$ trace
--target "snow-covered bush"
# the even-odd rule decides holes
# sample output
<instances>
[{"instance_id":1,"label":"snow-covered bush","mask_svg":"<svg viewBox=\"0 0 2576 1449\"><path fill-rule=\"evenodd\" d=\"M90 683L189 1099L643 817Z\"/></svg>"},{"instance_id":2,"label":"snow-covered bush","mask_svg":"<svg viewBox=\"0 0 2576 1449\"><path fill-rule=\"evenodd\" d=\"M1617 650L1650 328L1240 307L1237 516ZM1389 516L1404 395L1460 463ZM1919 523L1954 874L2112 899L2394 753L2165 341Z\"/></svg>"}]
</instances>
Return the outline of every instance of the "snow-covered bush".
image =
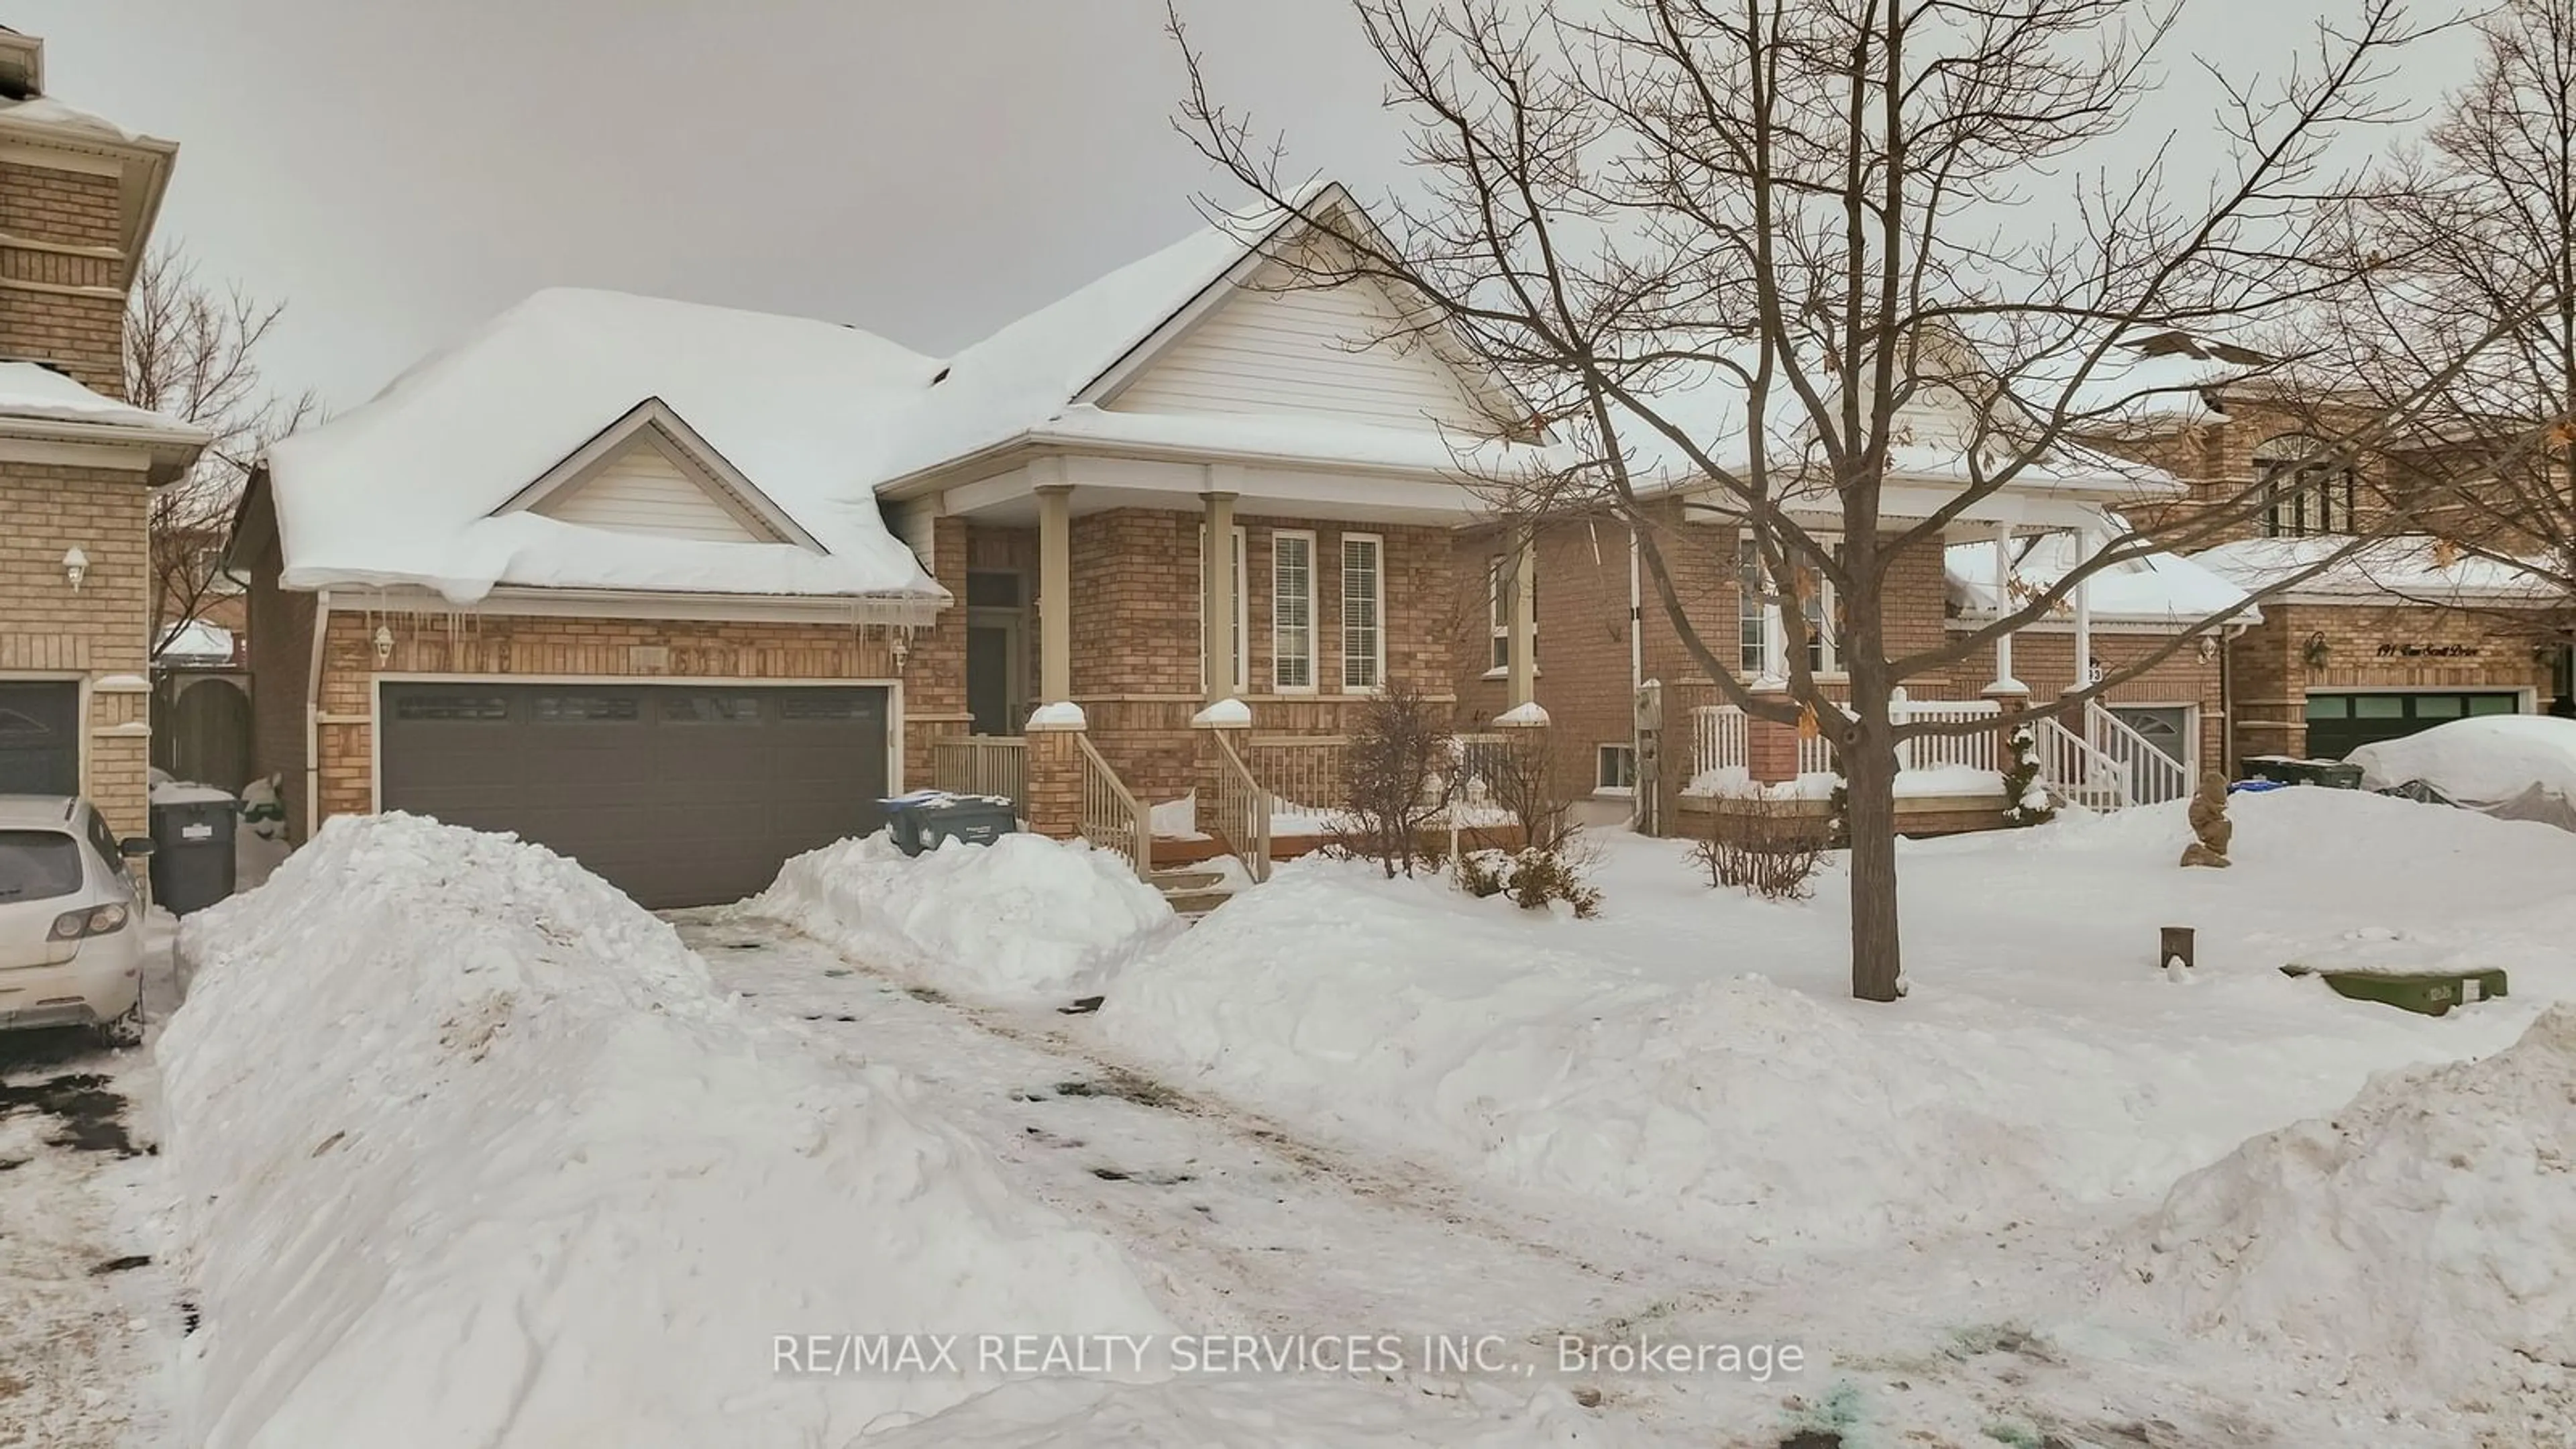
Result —
<instances>
[{"instance_id":1,"label":"snow-covered bush","mask_svg":"<svg viewBox=\"0 0 2576 1449\"><path fill-rule=\"evenodd\" d=\"M995 1004L1055 1003L1096 992L1139 950L1176 922L1169 904L1116 854L1032 834L1003 835L986 846L950 841L917 857L906 857L883 833L828 846L790 860L769 890L742 905L743 911L779 919L843 952L960 998Z\"/></svg>"},{"instance_id":2,"label":"snow-covered bush","mask_svg":"<svg viewBox=\"0 0 2576 1449\"><path fill-rule=\"evenodd\" d=\"M2043 824L2054 818L2056 811L2040 778L2041 768L2034 728L2026 722L2014 727L2007 738L2008 765L2004 773L2005 823L2016 828Z\"/></svg>"},{"instance_id":3,"label":"snow-covered bush","mask_svg":"<svg viewBox=\"0 0 2576 1449\"><path fill-rule=\"evenodd\" d=\"M1579 836L1565 832L1551 846L1530 846L1514 852L1497 849L1463 852L1454 868L1461 890L1480 899L1504 894L1524 910L1543 910L1562 902L1579 918L1589 919L1598 913L1602 893L1584 877L1585 852L1578 846Z\"/></svg>"}]
</instances>

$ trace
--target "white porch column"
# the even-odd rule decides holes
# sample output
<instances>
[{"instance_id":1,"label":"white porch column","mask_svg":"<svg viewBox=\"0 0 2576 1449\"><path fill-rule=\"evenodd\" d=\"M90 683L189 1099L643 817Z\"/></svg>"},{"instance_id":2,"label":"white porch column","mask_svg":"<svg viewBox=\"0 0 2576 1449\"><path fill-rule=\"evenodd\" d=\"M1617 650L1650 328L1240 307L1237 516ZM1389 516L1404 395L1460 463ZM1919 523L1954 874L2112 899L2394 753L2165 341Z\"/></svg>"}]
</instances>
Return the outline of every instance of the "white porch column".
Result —
<instances>
[{"instance_id":1,"label":"white porch column","mask_svg":"<svg viewBox=\"0 0 2576 1449\"><path fill-rule=\"evenodd\" d=\"M1535 526L1515 531L1510 584L1511 597L1507 624L1508 646L1508 706L1514 710L1535 702L1535 659L1534 655L1536 568Z\"/></svg>"},{"instance_id":2,"label":"white porch column","mask_svg":"<svg viewBox=\"0 0 2576 1449\"><path fill-rule=\"evenodd\" d=\"M1041 704L1070 701L1070 486L1062 483L1041 483L1035 490L1039 512L1039 584Z\"/></svg>"},{"instance_id":3,"label":"white porch column","mask_svg":"<svg viewBox=\"0 0 2576 1449\"><path fill-rule=\"evenodd\" d=\"M1235 493L1213 489L1200 495L1205 506L1204 585L1201 603L1203 626L1203 697L1208 704L1234 697L1240 670L1237 662L1235 628L1239 582L1235 577L1234 528Z\"/></svg>"},{"instance_id":4,"label":"white porch column","mask_svg":"<svg viewBox=\"0 0 2576 1449\"><path fill-rule=\"evenodd\" d=\"M1993 583L1999 619L2013 611L2011 596L2013 525L2007 521L1996 524L1993 546ZM1995 645L1996 677L1982 692L1987 696L2027 696L2029 688L2016 678L2013 661L2013 633L2008 630L1996 636Z\"/></svg>"},{"instance_id":5,"label":"white porch column","mask_svg":"<svg viewBox=\"0 0 2576 1449\"><path fill-rule=\"evenodd\" d=\"M2073 643L2075 666L2075 689L2081 690L2095 682L2091 667L2093 642L2090 600L2090 576L2077 583L2073 593L2074 626ZM2095 550L2095 539L2089 530L2078 532L2075 556L2079 565L2091 558Z\"/></svg>"},{"instance_id":6,"label":"white porch column","mask_svg":"<svg viewBox=\"0 0 2576 1449\"><path fill-rule=\"evenodd\" d=\"M1787 642L1785 616L1781 605L1775 600L1765 604L1763 616L1762 669L1754 688L1776 690L1785 688L1788 677Z\"/></svg>"}]
</instances>

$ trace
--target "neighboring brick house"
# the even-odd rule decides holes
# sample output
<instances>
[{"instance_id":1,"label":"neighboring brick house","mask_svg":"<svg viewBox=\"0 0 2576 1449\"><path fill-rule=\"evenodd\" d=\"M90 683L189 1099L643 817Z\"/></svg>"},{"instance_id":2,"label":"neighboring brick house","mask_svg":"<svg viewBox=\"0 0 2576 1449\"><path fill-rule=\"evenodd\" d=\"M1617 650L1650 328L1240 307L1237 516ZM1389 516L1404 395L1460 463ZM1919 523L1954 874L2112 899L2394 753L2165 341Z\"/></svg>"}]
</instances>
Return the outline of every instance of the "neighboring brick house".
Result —
<instances>
[{"instance_id":1,"label":"neighboring brick house","mask_svg":"<svg viewBox=\"0 0 2576 1449\"><path fill-rule=\"evenodd\" d=\"M2407 734L2468 714L2571 711L2566 598L2544 578L2465 553L2435 535L2462 521L2460 510L2424 493L2405 458L2364 450L2346 464L2321 439L2364 430L2369 419L2347 408L2302 402L2271 383L2229 383L2222 368L2166 412L2167 428L2134 449L2186 483L2183 494L2130 515L2143 531L2188 545L2200 562L2248 591L2285 590L2263 604L2264 623L2234 637L2228 652L2233 729L2225 743L2230 762L2258 755L2339 757L2362 744ZM2393 506L2417 506L2404 532L2389 534ZM2356 535L2385 535L2355 548Z\"/></svg>"},{"instance_id":2,"label":"neighboring brick house","mask_svg":"<svg viewBox=\"0 0 2576 1449\"><path fill-rule=\"evenodd\" d=\"M1391 683L1449 700L1450 533L1482 512L1455 474L1454 430L1524 413L1494 381L1428 342L1365 346L1396 329L1393 299L1365 288L1281 288L1300 231L1275 217L1216 225L940 361L847 327L602 293L545 292L409 372L368 405L276 445L252 479L231 556L248 574L259 768L278 771L299 837L332 815L405 808L555 844L655 906L728 899L764 885L784 855L875 825L878 796L935 782L1010 792L1036 828L1145 852L1144 808L1196 795L1213 807L1230 757L1284 767Z\"/></svg>"},{"instance_id":3,"label":"neighboring brick house","mask_svg":"<svg viewBox=\"0 0 2576 1449\"><path fill-rule=\"evenodd\" d=\"M1663 798L1639 816L1666 834L1690 828L1691 796L1787 781L1832 767L1824 740L1738 712L1675 627L1631 528L1609 516L1549 520L1535 537L1533 693L1551 720L1558 776L1599 799L1631 797L1641 782L1658 784ZM2225 708L2217 645L2175 644L2216 618L2229 620L2212 634L2250 625L2242 592L2186 561L2158 554L2103 570L2051 615L1905 683L1910 709L1970 716L2075 690L2079 640L2093 680L2160 655L2149 672L2111 687L2097 709L2072 720L2064 766L2131 777L2117 789L2132 798L2172 798L2195 771L2217 760ZM2179 491L2154 471L2080 459L2029 470L1899 557L1888 577L1884 634L1891 658L1929 651L1992 620L1999 549L2017 600L2065 575L2076 539L2104 540L2126 532L2104 507ZM1747 554L1747 535L1719 489L1670 473L1639 514L1697 639L1748 692L1784 691L1788 649L1801 646L1829 695L1841 686L1830 589L1809 596L1825 627L1796 647ZM1514 597L1506 531L1490 525L1459 536L1462 714L1477 718L1504 704L1510 661L1506 601ZM1901 445L1881 501L1893 537L1958 495L1951 441L1965 434L1957 406L1923 402L1898 422ZM1951 829L1993 822L1997 807L1934 793L1930 765L1962 764L1989 770L1998 763L1991 739L1918 745L1923 792L1900 795L1902 829ZM1639 686L1657 684L1654 729L1639 721ZM1808 531L1831 538L1839 520L1822 510L1801 518ZM1683 415L1728 411L1685 402Z\"/></svg>"},{"instance_id":4,"label":"neighboring brick house","mask_svg":"<svg viewBox=\"0 0 2576 1449\"><path fill-rule=\"evenodd\" d=\"M183 475L207 440L202 432L124 403L123 319L127 289L147 245L177 150L172 143L136 136L43 95L41 40L0 30L0 792L87 793L121 833L146 829L150 616L147 518L149 489Z\"/></svg>"}]
</instances>

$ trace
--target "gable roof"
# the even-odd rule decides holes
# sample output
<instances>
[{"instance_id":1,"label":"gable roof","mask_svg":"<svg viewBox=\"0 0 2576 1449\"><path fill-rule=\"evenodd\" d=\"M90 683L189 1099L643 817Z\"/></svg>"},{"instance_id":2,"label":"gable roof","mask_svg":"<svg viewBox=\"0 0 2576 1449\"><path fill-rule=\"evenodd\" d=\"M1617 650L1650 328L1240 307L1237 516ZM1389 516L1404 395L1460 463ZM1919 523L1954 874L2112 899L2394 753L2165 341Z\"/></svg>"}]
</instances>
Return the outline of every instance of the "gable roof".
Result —
<instances>
[{"instance_id":1,"label":"gable roof","mask_svg":"<svg viewBox=\"0 0 2576 1449\"><path fill-rule=\"evenodd\" d=\"M640 449L653 449L683 467L706 491L708 503L731 515L744 534L770 542L793 543L817 554L828 551L659 397L645 400L493 512L529 510L553 517L562 517L560 505L571 503L603 481L603 475Z\"/></svg>"},{"instance_id":2,"label":"gable roof","mask_svg":"<svg viewBox=\"0 0 2576 1449\"><path fill-rule=\"evenodd\" d=\"M1240 436L1246 449L1318 461L1417 470L1452 469L1467 452L1489 467L1535 447L1441 436L1437 431L1320 417L1258 416L1247 430L1211 426L1213 420L1110 410L1103 405L1114 390L1252 277L1305 228L1293 211L1264 207L1219 215L1198 231L1000 329L941 364L919 396L892 418L874 472L886 485L1018 440L1221 451L1228 433ZM1347 208L1355 225L1368 224L1341 186L1326 183L1297 198L1302 209Z\"/></svg>"},{"instance_id":3,"label":"gable roof","mask_svg":"<svg viewBox=\"0 0 2576 1449\"><path fill-rule=\"evenodd\" d=\"M2457 550L2428 535L2397 535L2356 545L2350 536L2248 537L2193 554L2194 562L2250 590L2276 587L2310 569L2319 569L2278 596L2286 602L2387 603L2391 600L2538 606L2563 604L2566 592L2546 574Z\"/></svg>"},{"instance_id":4,"label":"gable roof","mask_svg":"<svg viewBox=\"0 0 2576 1449\"><path fill-rule=\"evenodd\" d=\"M459 603L476 602L498 585L864 598L935 605L947 597L885 526L862 469L878 443L885 403L921 388L936 364L880 337L833 324L599 291L541 291L455 345L416 364L363 407L272 446L264 464L275 501L288 588L418 584ZM732 543L605 532L505 507L620 423L648 422L655 401L822 552L789 543Z\"/></svg>"}]
</instances>

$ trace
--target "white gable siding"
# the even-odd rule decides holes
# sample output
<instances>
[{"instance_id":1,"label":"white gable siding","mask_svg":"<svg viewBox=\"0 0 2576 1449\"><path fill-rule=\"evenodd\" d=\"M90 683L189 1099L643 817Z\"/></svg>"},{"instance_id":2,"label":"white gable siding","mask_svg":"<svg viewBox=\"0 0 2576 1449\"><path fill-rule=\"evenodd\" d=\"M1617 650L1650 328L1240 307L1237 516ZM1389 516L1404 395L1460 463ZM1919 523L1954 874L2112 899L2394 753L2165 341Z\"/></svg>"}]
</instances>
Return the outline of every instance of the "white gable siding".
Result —
<instances>
[{"instance_id":1,"label":"white gable siding","mask_svg":"<svg viewBox=\"0 0 2576 1449\"><path fill-rule=\"evenodd\" d=\"M1385 342L1400 313L1374 283L1356 282L1330 289L1260 291L1274 276L1259 279L1223 302L1108 404L1115 410L1134 412L1318 415L1395 427L1477 429L1490 427L1450 363L1419 341Z\"/></svg>"},{"instance_id":2,"label":"white gable siding","mask_svg":"<svg viewBox=\"0 0 2576 1449\"><path fill-rule=\"evenodd\" d=\"M566 522L610 531L728 542L771 542L765 531L753 531L710 491L708 483L647 439L640 439L593 476L536 506L536 512Z\"/></svg>"}]
</instances>

